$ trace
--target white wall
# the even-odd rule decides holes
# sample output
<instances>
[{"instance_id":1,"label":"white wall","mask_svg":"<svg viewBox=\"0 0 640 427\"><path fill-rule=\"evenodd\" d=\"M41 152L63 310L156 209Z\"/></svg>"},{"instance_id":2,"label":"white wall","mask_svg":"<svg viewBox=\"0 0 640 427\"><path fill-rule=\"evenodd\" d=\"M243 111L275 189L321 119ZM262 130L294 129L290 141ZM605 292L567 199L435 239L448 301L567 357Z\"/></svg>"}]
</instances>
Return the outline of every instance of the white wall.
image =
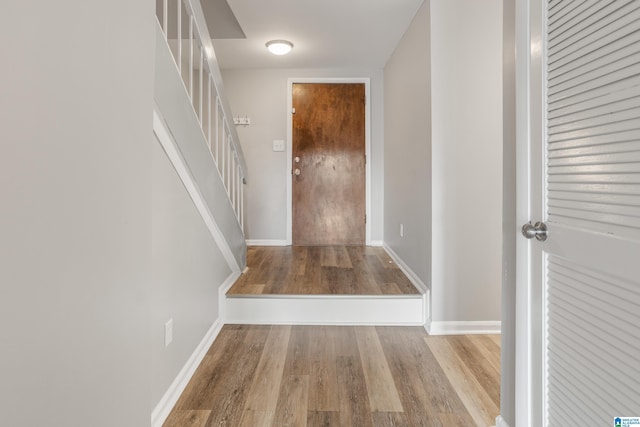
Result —
<instances>
[{"instance_id":1,"label":"white wall","mask_svg":"<svg viewBox=\"0 0 640 427\"><path fill-rule=\"evenodd\" d=\"M385 131L384 163L385 167L384 241L412 270L426 286L430 286L431 258L431 101L430 26L430 9L428 0L420 8L384 69ZM400 236L400 224L404 226L404 237Z\"/></svg>"},{"instance_id":2,"label":"white wall","mask_svg":"<svg viewBox=\"0 0 640 427\"><path fill-rule=\"evenodd\" d=\"M0 404L1 424L9 426L148 426L151 409L151 335L149 326L151 273L151 139L153 99L154 7L152 2L66 0L62 2L4 2L0 16L1 53L4 65L0 82L0 211Z\"/></svg>"},{"instance_id":3,"label":"white wall","mask_svg":"<svg viewBox=\"0 0 640 427\"><path fill-rule=\"evenodd\" d=\"M151 332L152 402L157 404L207 332L219 317L218 287L231 275L231 270L174 169L158 141L154 139L153 143L152 240L152 270L153 286L151 292ZM173 342L165 349L164 340L164 323L173 318Z\"/></svg>"},{"instance_id":4,"label":"white wall","mask_svg":"<svg viewBox=\"0 0 640 427\"><path fill-rule=\"evenodd\" d=\"M357 70L349 69L228 69L222 71L226 92L235 116L248 116L251 120L251 126L237 126L238 133L248 166L250 179L246 188L245 198L247 211L245 228L247 239L260 240L285 241L287 237L286 222L287 206L286 179L291 168L285 152L272 152L273 139L287 140L287 86L289 78L302 77L369 77L371 81L371 162L372 173L371 188L372 215L370 219L372 228L371 240L382 241L383 217L383 76L382 69Z\"/></svg>"},{"instance_id":5,"label":"white wall","mask_svg":"<svg viewBox=\"0 0 640 427\"><path fill-rule=\"evenodd\" d=\"M422 5L385 68L385 162L384 241L431 290L433 322L500 321L502 220L502 81L501 4L499 0L431 0ZM404 237L400 236L400 224L404 225Z\"/></svg>"},{"instance_id":6,"label":"white wall","mask_svg":"<svg viewBox=\"0 0 640 427\"><path fill-rule=\"evenodd\" d=\"M432 99L433 229L432 313L433 321L489 321L500 320L502 247L502 5L500 0L431 0Z\"/></svg>"},{"instance_id":7,"label":"white wall","mask_svg":"<svg viewBox=\"0 0 640 427\"><path fill-rule=\"evenodd\" d=\"M202 357L211 338L216 335L223 322L219 297L225 285L231 284L245 264L246 248L243 235L186 92L162 34L158 29L156 43L154 97L155 102L152 159L152 272L153 286L151 290L151 352L152 382L151 399L154 405L154 424L162 421L188 378L189 371ZM164 325L169 319L173 319L173 340L167 348L164 343Z\"/></svg>"},{"instance_id":8,"label":"white wall","mask_svg":"<svg viewBox=\"0 0 640 427\"><path fill-rule=\"evenodd\" d=\"M192 111L177 106L187 104L185 93L172 91L181 85L177 72L169 85L165 75L154 92L154 70L168 71L154 66L155 32L152 2L70 2L38 5L36 17L32 5L13 2L0 13L0 35L11 42L2 45L3 58L12 63L0 81L0 113L2 140L0 147L0 188L2 212L0 219L0 316L2 352L0 359L0 424L15 426L149 426L152 411L219 316L218 290L232 272L153 133L153 105L172 104L171 119L186 125L195 121ZM190 169L206 202L224 193L225 200L211 209L237 263L244 266L244 239L210 158L198 154L192 147L203 147L204 141L195 140L182 154L193 160ZM174 319L174 342L164 348L164 322ZM73 54L60 55L61 46Z\"/></svg>"}]
</instances>

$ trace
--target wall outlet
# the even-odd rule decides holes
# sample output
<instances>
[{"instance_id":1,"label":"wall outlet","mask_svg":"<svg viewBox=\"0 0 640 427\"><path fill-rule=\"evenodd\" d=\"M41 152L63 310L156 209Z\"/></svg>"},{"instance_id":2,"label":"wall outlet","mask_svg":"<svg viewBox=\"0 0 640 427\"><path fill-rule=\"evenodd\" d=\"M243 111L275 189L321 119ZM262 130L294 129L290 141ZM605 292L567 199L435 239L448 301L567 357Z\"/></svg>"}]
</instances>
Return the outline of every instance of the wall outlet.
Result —
<instances>
[{"instance_id":1,"label":"wall outlet","mask_svg":"<svg viewBox=\"0 0 640 427\"><path fill-rule=\"evenodd\" d=\"M173 320L171 317L165 324L165 334L164 339L165 343L165 347L168 347L171 342L172 342L173 338Z\"/></svg>"},{"instance_id":2,"label":"wall outlet","mask_svg":"<svg viewBox=\"0 0 640 427\"><path fill-rule=\"evenodd\" d=\"M404 237L404 225L402 224L400 224L400 229L399 234L400 232L400 237Z\"/></svg>"},{"instance_id":3,"label":"wall outlet","mask_svg":"<svg viewBox=\"0 0 640 427\"><path fill-rule=\"evenodd\" d=\"M283 140L273 140L273 151L276 152L281 152L285 151L285 141Z\"/></svg>"}]
</instances>

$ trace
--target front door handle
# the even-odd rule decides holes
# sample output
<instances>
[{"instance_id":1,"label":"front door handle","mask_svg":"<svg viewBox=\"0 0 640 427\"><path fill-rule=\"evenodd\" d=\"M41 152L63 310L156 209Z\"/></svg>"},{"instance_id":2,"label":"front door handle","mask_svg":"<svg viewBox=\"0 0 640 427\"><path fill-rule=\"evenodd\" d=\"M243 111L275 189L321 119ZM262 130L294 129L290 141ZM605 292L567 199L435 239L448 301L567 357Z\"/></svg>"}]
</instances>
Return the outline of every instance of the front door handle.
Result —
<instances>
[{"instance_id":1,"label":"front door handle","mask_svg":"<svg viewBox=\"0 0 640 427\"><path fill-rule=\"evenodd\" d=\"M534 237L539 241L543 242L547 240L548 236L548 230L547 225L539 221L532 225L531 222L527 223L522 226L522 234L525 238L529 239L533 239Z\"/></svg>"},{"instance_id":2,"label":"front door handle","mask_svg":"<svg viewBox=\"0 0 640 427\"><path fill-rule=\"evenodd\" d=\"M296 176L300 175L301 172L299 168L296 168L293 172Z\"/></svg>"}]
</instances>

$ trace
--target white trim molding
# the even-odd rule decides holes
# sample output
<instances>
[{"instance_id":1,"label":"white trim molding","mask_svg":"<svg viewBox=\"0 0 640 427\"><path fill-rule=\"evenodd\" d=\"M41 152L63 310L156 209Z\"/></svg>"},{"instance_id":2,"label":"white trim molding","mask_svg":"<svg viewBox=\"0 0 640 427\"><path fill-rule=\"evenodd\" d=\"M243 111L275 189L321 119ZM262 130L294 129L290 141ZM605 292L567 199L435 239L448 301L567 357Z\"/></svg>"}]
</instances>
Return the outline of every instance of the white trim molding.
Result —
<instances>
[{"instance_id":1,"label":"white trim molding","mask_svg":"<svg viewBox=\"0 0 640 427\"><path fill-rule=\"evenodd\" d=\"M167 418L192 377L219 333L223 325L219 317L213 324L179 373L152 412L151 417L151 427L161 427Z\"/></svg>"},{"instance_id":2,"label":"white trim molding","mask_svg":"<svg viewBox=\"0 0 640 427\"><path fill-rule=\"evenodd\" d=\"M403 272L407 276L417 289L425 293L429 291L428 287L418 276L400 257L397 253L395 253L391 247L385 243L383 243L383 247L388 254Z\"/></svg>"},{"instance_id":3,"label":"white trim molding","mask_svg":"<svg viewBox=\"0 0 640 427\"><path fill-rule=\"evenodd\" d=\"M424 293L425 304L425 329L431 335L449 335L472 334L501 334L501 321L432 321L431 316L431 298L430 291L427 286L399 256L390 246L385 243L383 245L385 250L393 260L416 287Z\"/></svg>"},{"instance_id":4,"label":"white trim molding","mask_svg":"<svg viewBox=\"0 0 640 427\"><path fill-rule=\"evenodd\" d=\"M238 272L232 272L219 287L219 306L218 317L214 322L163 396L154 409L151 415L151 427L161 427L166 420L181 394L182 394L207 352L215 340L224 324L225 294L241 274Z\"/></svg>"},{"instance_id":5,"label":"white trim molding","mask_svg":"<svg viewBox=\"0 0 640 427\"><path fill-rule=\"evenodd\" d=\"M426 331L431 335L451 335L484 334L501 334L501 321L428 321L425 326Z\"/></svg>"},{"instance_id":6,"label":"white trim molding","mask_svg":"<svg viewBox=\"0 0 640 427\"><path fill-rule=\"evenodd\" d=\"M263 239L247 239L246 242L247 246L286 246L288 245L287 240Z\"/></svg>"},{"instance_id":7,"label":"white trim molding","mask_svg":"<svg viewBox=\"0 0 640 427\"><path fill-rule=\"evenodd\" d=\"M160 112L154 107L153 116L153 131L184 186L207 227L232 271L240 271L240 267L223 234L216 223L215 219L203 197L184 159L176 142Z\"/></svg>"},{"instance_id":8,"label":"white trim molding","mask_svg":"<svg viewBox=\"0 0 640 427\"><path fill-rule=\"evenodd\" d=\"M418 276L400 257L390 246L383 242L382 241L382 246L387 253L400 269L409 279L412 283L423 295L423 302L425 325L431 323L431 299L430 290L427 286Z\"/></svg>"},{"instance_id":9,"label":"white trim molding","mask_svg":"<svg viewBox=\"0 0 640 427\"><path fill-rule=\"evenodd\" d=\"M259 297L251 296L235 296L226 298L226 312L225 323L236 324L272 324L305 325L403 325L424 326L424 299L422 295L401 296L395 295L358 296L354 295L325 295L311 296L289 295L267 296L263 295Z\"/></svg>"},{"instance_id":10,"label":"white trim molding","mask_svg":"<svg viewBox=\"0 0 640 427\"><path fill-rule=\"evenodd\" d=\"M366 157L365 172L365 178L366 218L372 218L371 205L371 97L371 86L369 77L335 78L289 78L287 85L287 159L285 172L287 183L287 216L286 220L287 244L292 244L292 178L290 162L292 158L292 109L293 83L363 83L365 86L366 103L365 108L365 153ZM365 245L371 245L371 220L367 220L365 226Z\"/></svg>"},{"instance_id":11,"label":"white trim molding","mask_svg":"<svg viewBox=\"0 0 640 427\"><path fill-rule=\"evenodd\" d=\"M510 427L508 423L503 419L501 415L498 415L496 418L496 426L494 427Z\"/></svg>"},{"instance_id":12,"label":"white trim molding","mask_svg":"<svg viewBox=\"0 0 640 427\"><path fill-rule=\"evenodd\" d=\"M371 240L368 244L368 246L379 247L383 247L384 245L383 241L381 240Z\"/></svg>"}]
</instances>

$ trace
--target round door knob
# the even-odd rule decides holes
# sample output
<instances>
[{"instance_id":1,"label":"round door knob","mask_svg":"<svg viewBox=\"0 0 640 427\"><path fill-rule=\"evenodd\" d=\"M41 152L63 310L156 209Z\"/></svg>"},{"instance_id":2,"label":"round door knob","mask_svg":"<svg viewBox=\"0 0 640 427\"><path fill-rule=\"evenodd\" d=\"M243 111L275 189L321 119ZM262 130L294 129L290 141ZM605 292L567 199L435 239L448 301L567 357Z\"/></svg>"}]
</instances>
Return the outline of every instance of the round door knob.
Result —
<instances>
[{"instance_id":1,"label":"round door knob","mask_svg":"<svg viewBox=\"0 0 640 427\"><path fill-rule=\"evenodd\" d=\"M294 171L294 173L296 176L300 175L301 172L300 169L296 168Z\"/></svg>"},{"instance_id":2,"label":"round door knob","mask_svg":"<svg viewBox=\"0 0 640 427\"><path fill-rule=\"evenodd\" d=\"M531 222L527 223L522 226L522 234L525 238L530 239L536 238L537 240L542 242L547 240L548 236L548 230L547 225L539 221L532 225Z\"/></svg>"},{"instance_id":3,"label":"round door knob","mask_svg":"<svg viewBox=\"0 0 640 427\"><path fill-rule=\"evenodd\" d=\"M299 163L300 161L300 157L296 156L294 159L295 164L296 163Z\"/></svg>"}]
</instances>

